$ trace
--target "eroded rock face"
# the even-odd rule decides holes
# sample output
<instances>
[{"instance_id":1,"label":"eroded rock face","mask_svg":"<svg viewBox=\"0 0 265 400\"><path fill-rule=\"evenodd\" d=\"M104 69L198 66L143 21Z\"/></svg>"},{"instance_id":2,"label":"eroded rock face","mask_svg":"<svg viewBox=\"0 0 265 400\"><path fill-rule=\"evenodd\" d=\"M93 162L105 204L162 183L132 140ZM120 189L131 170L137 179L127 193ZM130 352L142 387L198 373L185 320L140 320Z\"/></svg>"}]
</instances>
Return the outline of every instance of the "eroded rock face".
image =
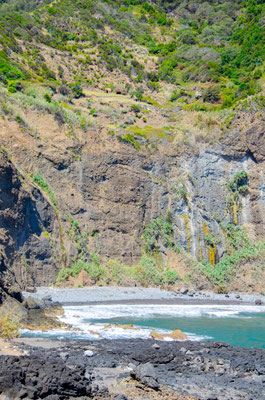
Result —
<instances>
[{"instance_id":1,"label":"eroded rock face","mask_svg":"<svg viewBox=\"0 0 265 400\"><path fill-rule=\"evenodd\" d=\"M52 247L50 242L47 237L51 233L56 230L56 221L54 211L41 193L35 188L29 186L28 182L22 179L14 166L5 153L0 152L0 285L7 294L17 297L21 289L37 284L50 284L56 277L57 273L57 269ZM47 236L43 235L43 231L47 232Z\"/></svg>"},{"instance_id":2,"label":"eroded rock face","mask_svg":"<svg viewBox=\"0 0 265 400\"><path fill-rule=\"evenodd\" d=\"M265 204L263 192L263 180L264 164L256 162L247 150L239 156L224 154L220 148L202 148L199 154L181 157L177 154L169 156L159 154L148 157L136 151L124 152L106 151L96 155L87 153L77 165L72 165L70 173L76 183L75 189L82 197L79 208L75 213L84 230L97 233L90 241L90 246L98 250L102 256L121 259L128 263L135 263L141 255L143 227L148 225L152 219L164 216L169 209L172 213L175 236L175 242L199 258L219 260L226 252L226 240L219 223L233 222L234 216L227 204L229 193L227 184L237 172L246 171L249 177L249 192L239 200L241 204L236 215L238 225L246 225L251 234L256 238L264 235L264 220ZM214 252L204 240L207 234L213 237L215 243Z\"/></svg>"},{"instance_id":3,"label":"eroded rock face","mask_svg":"<svg viewBox=\"0 0 265 400\"><path fill-rule=\"evenodd\" d=\"M12 264L16 280L24 286L44 285L55 281L58 269L63 265L68 266L83 248L89 257L89 251L96 251L101 257L114 258L129 264L137 263L142 254L142 236L144 227L154 218L165 217L167 210L171 211L173 222L175 243L199 258L216 262L225 254L227 244L220 223L234 222L246 226L252 238L257 239L265 235L264 138L264 126L253 124L243 132L236 128L219 144L201 144L199 148L182 154L173 147L152 154L136 150L128 144L117 144L112 137L105 138L104 146L99 145L98 132L87 132L88 143L84 137L77 139L66 138L55 148L44 142L35 143L30 136L31 143L18 150L7 137L2 138L15 156L16 164L25 172L28 167L32 174L39 172L51 187L57 201L59 212L57 216L48 201L37 188L21 182L13 165L2 152L0 160L0 199L1 203L0 238L2 249L2 271ZM236 173L245 170L248 174L248 193L240 198L240 205L234 214L226 202L230 194L226 184ZM78 222L80 234L87 234L86 242L77 243L69 233L69 216ZM213 245L207 242L206 237L213 239Z\"/></svg>"}]
</instances>

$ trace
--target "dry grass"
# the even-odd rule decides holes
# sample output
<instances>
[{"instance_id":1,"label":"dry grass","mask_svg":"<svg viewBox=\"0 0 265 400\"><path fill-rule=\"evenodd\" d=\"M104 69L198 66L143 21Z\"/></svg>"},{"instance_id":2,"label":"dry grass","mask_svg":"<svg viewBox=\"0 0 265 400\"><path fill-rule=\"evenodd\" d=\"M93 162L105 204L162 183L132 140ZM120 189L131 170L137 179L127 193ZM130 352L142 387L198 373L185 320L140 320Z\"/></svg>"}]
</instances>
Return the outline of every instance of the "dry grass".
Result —
<instances>
[{"instance_id":1,"label":"dry grass","mask_svg":"<svg viewBox=\"0 0 265 400\"><path fill-rule=\"evenodd\" d=\"M11 313L9 312L6 313L0 312L0 337L4 338L5 339L12 339L19 336L20 335L19 330L19 325L18 321L14 318L11 317Z\"/></svg>"}]
</instances>

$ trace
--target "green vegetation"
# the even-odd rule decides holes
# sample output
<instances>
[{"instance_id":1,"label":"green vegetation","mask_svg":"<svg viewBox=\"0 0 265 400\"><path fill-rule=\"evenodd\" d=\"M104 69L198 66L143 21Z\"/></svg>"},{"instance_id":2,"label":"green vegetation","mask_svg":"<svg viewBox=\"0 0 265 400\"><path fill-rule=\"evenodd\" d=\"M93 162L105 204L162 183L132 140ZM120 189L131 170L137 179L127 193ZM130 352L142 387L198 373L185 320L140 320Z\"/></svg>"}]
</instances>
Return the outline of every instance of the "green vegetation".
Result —
<instances>
[{"instance_id":1,"label":"green vegetation","mask_svg":"<svg viewBox=\"0 0 265 400\"><path fill-rule=\"evenodd\" d=\"M5 339L12 339L19 336L19 326L18 322L13 318L15 317L11 317L11 313L9 312L6 313L0 312L0 337L1 337Z\"/></svg>"},{"instance_id":2,"label":"green vegetation","mask_svg":"<svg viewBox=\"0 0 265 400\"><path fill-rule=\"evenodd\" d=\"M57 202L53 192L51 188L43 177L38 173L33 176L33 182L37 184L41 189L43 191L47 194L53 206L57 207Z\"/></svg>"},{"instance_id":3,"label":"green vegetation","mask_svg":"<svg viewBox=\"0 0 265 400\"><path fill-rule=\"evenodd\" d=\"M72 1L60 0L55 3L48 0L39 3L23 0L8 0L0 4L1 49L0 54L0 81L7 85L16 80L41 79L53 82L57 79L65 81L66 60L55 70L43 55L38 45L42 44L51 49L52 60L57 51L76 56L78 60L78 69L72 88L73 96L78 99L83 95L82 83L86 82L85 70L95 63L110 71L117 69L125 73L136 83L145 82L146 86L152 90L159 90L159 80L183 86L172 95L171 102L187 96L180 91L191 83L200 84L204 90L203 101L210 104L222 102L224 107L230 107L238 101L261 90L260 81L264 75L265 37L265 11L264 2L260 0L237 0L232 3L228 2L197 1L189 0L184 3L177 0L166 2L155 1L150 4L144 0L108 0L95 2L91 0L76 0ZM157 67L150 69L146 68L126 47L120 45L127 40L147 48L149 54L158 58ZM139 100L143 100L143 89L138 86L133 94ZM105 30L107 26L114 32L110 37ZM26 43L26 51L23 52L19 41ZM170 10L174 10L175 18L168 17ZM199 104L200 100L186 99Z\"/></svg>"},{"instance_id":4,"label":"green vegetation","mask_svg":"<svg viewBox=\"0 0 265 400\"><path fill-rule=\"evenodd\" d=\"M159 252L161 245L171 248L174 246L173 235L173 228L171 216L171 212L168 212L165 219L159 218L152 220L150 224L144 230L143 236L145 252L153 254L151 253Z\"/></svg>"},{"instance_id":5,"label":"green vegetation","mask_svg":"<svg viewBox=\"0 0 265 400\"><path fill-rule=\"evenodd\" d=\"M132 285L137 284L143 286L164 286L173 285L177 280L181 279L175 270L171 270L165 266L160 264L152 257L144 254L136 266L128 266L116 260L111 259L102 264L100 264L97 256L92 254L93 262L85 262L80 259L73 263L72 267L63 269L60 270L57 278L57 284L60 284L70 277L77 278L82 270L86 272L92 284L112 285L110 284L121 285Z\"/></svg>"},{"instance_id":6,"label":"green vegetation","mask_svg":"<svg viewBox=\"0 0 265 400\"><path fill-rule=\"evenodd\" d=\"M228 182L227 187L230 193L227 200L227 207L229 208L232 219L234 224L238 226L238 214L240 210L242 205L241 202L241 197L246 195L248 191L248 176L246 172L247 171L241 171L236 173L232 179Z\"/></svg>"},{"instance_id":7,"label":"green vegetation","mask_svg":"<svg viewBox=\"0 0 265 400\"><path fill-rule=\"evenodd\" d=\"M259 241L261 242L250 243L228 255L224 256L222 260L214 266L214 267L208 263L201 263L201 267L202 271L210 280L215 286L225 287L232 282L238 267L242 264L246 262L252 262L257 259L264 257L265 253L265 241Z\"/></svg>"},{"instance_id":8,"label":"green vegetation","mask_svg":"<svg viewBox=\"0 0 265 400\"><path fill-rule=\"evenodd\" d=\"M225 287L232 282L236 272L240 265L246 262L250 262L264 257L265 253L265 241L263 240L256 242L250 240L242 227L236 226L233 224L228 224L222 227L227 238L227 244L228 246L227 253L214 267L208 263L204 262L198 264L201 269L207 276L214 285L221 287ZM241 176L243 179L244 173L236 175Z\"/></svg>"}]
</instances>

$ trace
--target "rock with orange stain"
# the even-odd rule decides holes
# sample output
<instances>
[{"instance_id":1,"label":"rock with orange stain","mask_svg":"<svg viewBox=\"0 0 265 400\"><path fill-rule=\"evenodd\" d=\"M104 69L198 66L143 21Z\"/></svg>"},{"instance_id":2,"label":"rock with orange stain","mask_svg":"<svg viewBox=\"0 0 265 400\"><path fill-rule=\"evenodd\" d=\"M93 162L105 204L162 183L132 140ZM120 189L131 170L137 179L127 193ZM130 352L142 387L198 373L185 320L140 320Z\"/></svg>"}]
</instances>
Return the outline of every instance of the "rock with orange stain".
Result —
<instances>
[{"instance_id":1,"label":"rock with orange stain","mask_svg":"<svg viewBox=\"0 0 265 400\"><path fill-rule=\"evenodd\" d=\"M188 338L186 334L181 331L177 329L168 334L161 334L153 330L150 332L150 336L154 339L159 340L163 340L167 338L170 338L176 340L187 340Z\"/></svg>"}]
</instances>

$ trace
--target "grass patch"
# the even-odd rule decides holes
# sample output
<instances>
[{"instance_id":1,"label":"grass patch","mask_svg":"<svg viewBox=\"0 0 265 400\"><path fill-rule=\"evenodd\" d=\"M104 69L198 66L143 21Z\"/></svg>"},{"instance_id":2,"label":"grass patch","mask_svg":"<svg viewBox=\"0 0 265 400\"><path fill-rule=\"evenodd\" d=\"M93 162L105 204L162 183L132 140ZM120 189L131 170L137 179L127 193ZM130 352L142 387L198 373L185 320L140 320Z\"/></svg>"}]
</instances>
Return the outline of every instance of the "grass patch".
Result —
<instances>
[{"instance_id":1,"label":"grass patch","mask_svg":"<svg viewBox=\"0 0 265 400\"><path fill-rule=\"evenodd\" d=\"M53 192L51 188L44 178L38 173L33 176L33 182L37 184L48 196L52 204L56 207L57 207L57 201Z\"/></svg>"}]
</instances>

